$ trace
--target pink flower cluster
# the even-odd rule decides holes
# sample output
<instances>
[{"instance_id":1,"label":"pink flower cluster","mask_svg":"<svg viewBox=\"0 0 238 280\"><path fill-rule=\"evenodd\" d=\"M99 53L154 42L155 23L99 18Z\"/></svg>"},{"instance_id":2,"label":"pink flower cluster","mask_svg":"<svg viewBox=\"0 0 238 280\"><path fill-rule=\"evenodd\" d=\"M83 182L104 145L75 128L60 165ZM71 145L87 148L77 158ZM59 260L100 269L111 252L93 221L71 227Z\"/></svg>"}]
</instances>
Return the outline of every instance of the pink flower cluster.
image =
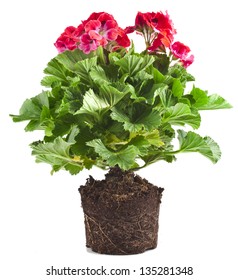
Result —
<instances>
[{"instance_id":1,"label":"pink flower cluster","mask_svg":"<svg viewBox=\"0 0 238 280\"><path fill-rule=\"evenodd\" d=\"M155 52L162 51L160 52L165 52L166 48L170 50L174 57L180 60L184 66L184 67L188 67L194 61L194 56L190 54L190 48L182 43L180 42L174 42L174 35L176 34L176 30L175 30L172 22L167 12L165 15L161 12L153 13L155 12L150 12L144 13L138 12L135 21L135 25L126 28L126 32L127 34L135 31L140 34L144 36L147 48L148 51Z\"/></svg>"},{"instance_id":2,"label":"pink flower cluster","mask_svg":"<svg viewBox=\"0 0 238 280\"><path fill-rule=\"evenodd\" d=\"M120 28L112 15L104 12L97 13L92 13L87 20L84 20L78 27L68 26L54 44L58 51L62 52L66 50L73 50L78 48L87 54L95 50L100 46L110 51L114 51L121 47L125 48L129 47L131 43L127 35L128 34L134 32L141 34L144 37L147 51L152 54L155 53L165 53L168 49L174 60L177 59L182 63L184 67L188 67L194 61L194 56L190 54L190 48L179 41L174 42L174 35L177 33L167 12L164 15L161 11L156 13L152 12L143 13L138 12L135 19L135 25L127 27L124 29Z\"/></svg>"},{"instance_id":3,"label":"pink flower cluster","mask_svg":"<svg viewBox=\"0 0 238 280\"><path fill-rule=\"evenodd\" d=\"M65 30L60 36L54 44L58 51L62 52L66 50L73 50L77 48L81 49L85 53L87 54L95 50L100 46L106 47L106 46L110 45L112 50L113 50L119 47L126 47L130 46L130 41L128 37L123 29L119 27L113 16L104 12L100 12L91 14L89 18L81 23L78 27L69 26Z\"/></svg>"}]
</instances>

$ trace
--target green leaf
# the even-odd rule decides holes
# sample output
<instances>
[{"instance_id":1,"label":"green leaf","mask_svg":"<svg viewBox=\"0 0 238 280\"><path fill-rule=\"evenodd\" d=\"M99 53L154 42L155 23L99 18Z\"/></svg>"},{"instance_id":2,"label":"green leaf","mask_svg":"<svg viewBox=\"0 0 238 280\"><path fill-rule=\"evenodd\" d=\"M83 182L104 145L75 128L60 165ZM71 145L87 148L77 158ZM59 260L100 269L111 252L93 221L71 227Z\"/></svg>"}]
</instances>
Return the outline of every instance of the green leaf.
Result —
<instances>
[{"instance_id":1,"label":"green leaf","mask_svg":"<svg viewBox=\"0 0 238 280\"><path fill-rule=\"evenodd\" d=\"M192 75L187 72L186 68L178 64L176 64L171 67L170 67L168 72L168 76L173 76L171 77L179 79L182 84L182 85L186 85L187 82L194 81L195 79Z\"/></svg>"},{"instance_id":2,"label":"green leaf","mask_svg":"<svg viewBox=\"0 0 238 280\"><path fill-rule=\"evenodd\" d=\"M208 97L208 102L206 106L198 108L200 109L198 110L210 110L223 109L227 109L232 108L232 105L227 102L224 98L216 94L214 94L209 96Z\"/></svg>"},{"instance_id":3,"label":"green leaf","mask_svg":"<svg viewBox=\"0 0 238 280\"><path fill-rule=\"evenodd\" d=\"M123 123L123 126L125 130L133 132L138 131L142 129L142 125L140 125L132 124L128 115L121 110L114 108L112 108L111 118L114 120L119 121L117 122Z\"/></svg>"},{"instance_id":4,"label":"green leaf","mask_svg":"<svg viewBox=\"0 0 238 280\"><path fill-rule=\"evenodd\" d=\"M97 57L91 57L93 58L88 58L78 62L75 65L75 72L79 75L81 82L87 85L91 85L92 83L92 79L89 73L90 73L90 70L97 65Z\"/></svg>"},{"instance_id":5,"label":"green leaf","mask_svg":"<svg viewBox=\"0 0 238 280\"><path fill-rule=\"evenodd\" d=\"M141 131L143 127L147 130L151 130L158 127L160 125L161 121L161 117L159 112L155 110L148 110L143 113L140 117L133 121L129 118L127 114L115 108L112 108L111 118L119 122L122 122L125 130L132 132L137 132Z\"/></svg>"},{"instance_id":6,"label":"green leaf","mask_svg":"<svg viewBox=\"0 0 238 280\"><path fill-rule=\"evenodd\" d=\"M67 78L69 82L69 87L76 87L80 85L80 77L78 75L71 77L67 77Z\"/></svg>"},{"instance_id":7,"label":"green leaf","mask_svg":"<svg viewBox=\"0 0 238 280\"><path fill-rule=\"evenodd\" d=\"M52 76L45 76L41 81L41 85L47 87L51 87L54 85L52 84L57 84L59 81L58 77Z\"/></svg>"},{"instance_id":8,"label":"green leaf","mask_svg":"<svg viewBox=\"0 0 238 280\"><path fill-rule=\"evenodd\" d=\"M155 60L155 58L153 56L149 55L143 55L143 61L140 66L140 70L143 70L147 68L151 65L152 65Z\"/></svg>"},{"instance_id":9,"label":"green leaf","mask_svg":"<svg viewBox=\"0 0 238 280\"><path fill-rule=\"evenodd\" d=\"M114 107L129 91L130 93L131 88L126 86L124 86L120 88L120 84L118 84L119 90L113 86L103 84L100 88L100 98L105 101L104 102L108 104L110 108Z\"/></svg>"},{"instance_id":10,"label":"green leaf","mask_svg":"<svg viewBox=\"0 0 238 280\"><path fill-rule=\"evenodd\" d=\"M167 54L163 53L162 55L162 53L160 54L155 56L155 58L154 67L158 69L162 74L166 74L168 73L170 62L171 64L170 58Z\"/></svg>"},{"instance_id":11,"label":"green leaf","mask_svg":"<svg viewBox=\"0 0 238 280\"><path fill-rule=\"evenodd\" d=\"M163 152L164 151L151 151L151 152L146 155L147 156L142 157L142 160L145 162L144 167L154 163L158 161L159 161L163 160L170 163L177 159L176 158L176 157L167 151Z\"/></svg>"},{"instance_id":12,"label":"green leaf","mask_svg":"<svg viewBox=\"0 0 238 280\"><path fill-rule=\"evenodd\" d=\"M148 149L151 145L147 139L144 136L140 135L135 136L137 137L132 138L130 142L129 141L129 145L133 145L133 146L137 147L138 151L138 153L140 156L144 156L147 155L148 151Z\"/></svg>"},{"instance_id":13,"label":"green leaf","mask_svg":"<svg viewBox=\"0 0 238 280\"><path fill-rule=\"evenodd\" d=\"M138 156L139 150L135 146L131 145L127 147L126 148L116 152L112 151L105 147L105 146L101 140L102 139L94 139L94 140L87 142L87 145L94 148L95 152L98 153L101 158L106 161L108 165L112 167L118 165L121 169L126 170L128 170L137 167L137 165L135 161L137 154Z\"/></svg>"},{"instance_id":14,"label":"green leaf","mask_svg":"<svg viewBox=\"0 0 238 280\"><path fill-rule=\"evenodd\" d=\"M101 85L105 85L109 84L110 81L109 80L104 70L101 66L96 66L91 70L90 75L91 77L94 82L95 83L100 86Z\"/></svg>"},{"instance_id":15,"label":"green leaf","mask_svg":"<svg viewBox=\"0 0 238 280\"><path fill-rule=\"evenodd\" d=\"M191 111L189 106L187 104L181 103L177 103L176 105L168 108L164 115L163 119L163 123L169 122L170 124L177 125L183 125L187 124L191 126L195 129L196 129L200 126L201 118L197 111Z\"/></svg>"},{"instance_id":16,"label":"green leaf","mask_svg":"<svg viewBox=\"0 0 238 280\"><path fill-rule=\"evenodd\" d=\"M207 157L214 163L216 163L221 157L221 151L219 146L211 137L207 136L203 138L207 145L202 152L202 154L209 154L211 150L212 155L211 157Z\"/></svg>"},{"instance_id":17,"label":"green leaf","mask_svg":"<svg viewBox=\"0 0 238 280\"><path fill-rule=\"evenodd\" d=\"M179 79L174 79L172 88L172 92L174 96L179 98L180 97L183 95L184 91L184 86L182 84Z\"/></svg>"},{"instance_id":18,"label":"green leaf","mask_svg":"<svg viewBox=\"0 0 238 280\"><path fill-rule=\"evenodd\" d=\"M149 92L144 95L148 104L154 105L156 98L158 95L161 99L161 101L165 107L168 105L164 104L168 102L167 101L168 93L167 95L168 85L161 83L159 84L154 84L152 88Z\"/></svg>"},{"instance_id":19,"label":"green leaf","mask_svg":"<svg viewBox=\"0 0 238 280\"><path fill-rule=\"evenodd\" d=\"M219 147L218 145L212 138L208 137L204 137L204 138L199 135L195 133L190 131L186 132L182 130L178 130L178 137L180 145L179 153L180 152L198 152L208 158L214 163L215 163L219 160L221 156L221 152Z\"/></svg>"},{"instance_id":20,"label":"green leaf","mask_svg":"<svg viewBox=\"0 0 238 280\"><path fill-rule=\"evenodd\" d=\"M93 56L93 53L89 54L89 55L78 49L74 49L76 50L70 51L68 50L61 53L56 56L57 61L59 61L64 67L73 72L75 72L77 69L76 64L80 61L84 60Z\"/></svg>"},{"instance_id":21,"label":"green leaf","mask_svg":"<svg viewBox=\"0 0 238 280\"><path fill-rule=\"evenodd\" d=\"M56 78L53 79L60 81L66 82L67 84L67 78L68 76L72 76L72 72L68 71L56 58L54 58L46 65L48 66L44 69L44 73L52 76ZM45 84L49 84L49 77L47 81L46 78L43 78L42 83ZM52 82L52 77L51 80Z\"/></svg>"},{"instance_id":22,"label":"green leaf","mask_svg":"<svg viewBox=\"0 0 238 280\"><path fill-rule=\"evenodd\" d=\"M161 98L160 99L161 104L159 104L159 108L161 105L165 108L172 106L174 102L173 101L172 95L171 91L168 90L168 86L166 85L162 87L161 90L157 91L156 94L157 95Z\"/></svg>"},{"instance_id":23,"label":"green leaf","mask_svg":"<svg viewBox=\"0 0 238 280\"><path fill-rule=\"evenodd\" d=\"M128 76L133 76L140 71L143 70L148 67L154 62L154 58L153 57L148 55L143 57L143 58L139 56L135 55L126 55L126 56L116 61L115 64L119 65L120 66L123 73L127 73L130 75Z\"/></svg>"},{"instance_id":24,"label":"green leaf","mask_svg":"<svg viewBox=\"0 0 238 280\"><path fill-rule=\"evenodd\" d=\"M76 110L75 115L78 114L86 114L91 115L97 119L100 120L102 115L110 108L110 104L108 103L106 99L101 99L98 95L97 96L91 88L90 90L88 90L84 96L83 103L82 107L77 111Z\"/></svg>"},{"instance_id":25,"label":"green leaf","mask_svg":"<svg viewBox=\"0 0 238 280\"><path fill-rule=\"evenodd\" d=\"M136 122L139 123L141 123L147 131L150 131L156 128L158 128L161 123L161 116L159 111L155 110L148 110L143 114L142 112L141 117L138 118Z\"/></svg>"},{"instance_id":26,"label":"green leaf","mask_svg":"<svg viewBox=\"0 0 238 280\"><path fill-rule=\"evenodd\" d=\"M157 69L153 67L152 70L153 77L154 83L162 83L165 79L164 75Z\"/></svg>"},{"instance_id":27,"label":"green leaf","mask_svg":"<svg viewBox=\"0 0 238 280\"><path fill-rule=\"evenodd\" d=\"M40 117L40 123L39 128L43 128L45 131L45 135L47 136L51 136L52 134L52 130L54 129L55 125L55 124L51 116L49 108L44 105L43 105Z\"/></svg>"},{"instance_id":28,"label":"green leaf","mask_svg":"<svg viewBox=\"0 0 238 280\"><path fill-rule=\"evenodd\" d=\"M74 157L70 156L70 148L72 144L67 142L60 137L57 137L53 142L45 143L35 143L31 144L32 151L32 155L36 155L36 162L40 163L41 162L47 163L51 165L52 165L53 169L52 172L57 171L61 169L65 169L69 171L70 171L71 174L75 174L81 171L84 167L83 161L78 157Z\"/></svg>"},{"instance_id":29,"label":"green leaf","mask_svg":"<svg viewBox=\"0 0 238 280\"><path fill-rule=\"evenodd\" d=\"M19 115L10 115L13 119L14 122L18 122L28 120L34 120L39 121L40 119L42 108L44 106L48 108L49 107L49 103L47 91L43 91L43 92L36 96L30 99L26 99L22 105L19 111Z\"/></svg>"},{"instance_id":30,"label":"green leaf","mask_svg":"<svg viewBox=\"0 0 238 280\"><path fill-rule=\"evenodd\" d=\"M164 143L161 138L158 130L156 129L150 132L145 132L142 134L144 137L148 142L148 143L157 147L160 147L164 145Z\"/></svg>"},{"instance_id":31,"label":"green leaf","mask_svg":"<svg viewBox=\"0 0 238 280\"><path fill-rule=\"evenodd\" d=\"M66 107L70 113L74 114L82 105L84 96L83 95L81 92L80 88L76 87L69 87L64 93L64 97L62 98L62 102L60 106ZM63 107L63 111L65 111L64 109Z\"/></svg>"},{"instance_id":32,"label":"green leaf","mask_svg":"<svg viewBox=\"0 0 238 280\"><path fill-rule=\"evenodd\" d=\"M195 106L198 110L209 110L224 109L228 109L233 107L222 97L216 94L215 94L208 96L208 98L207 103L199 106L196 103Z\"/></svg>"},{"instance_id":33,"label":"green leaf","mask_svg":"<svg viewBox=\"0 0 238 280\"><path fill-rule=\"evenodd\" d=\"M142 70L138 72L134 77L134 81L138 82L137 83L141 82L145 82L146 80L150 80L154 77L150 74L146 72L148 71L144 70Z\"/></svg>"},{"instance_id":34,"label":"green leaf","mask_svg":"<svg viewBox=\"0 0 238 280\"><path fill-rule=\"evenodd\" d=\"M232 108L232 106L222 97L216 94L210 95L208 95L207 91L204 91L198 88L194 87L190 93L195 101L195 102L193 105L193 107L197 108L199 110L208 110L225 109Z\"/></svg>"},{"instance_id":35,"label":"green leaf","mask_svg":"<svg viewBox=\"0 0 238 280\"><path fill-rule=\"evenodd\" d=\"M72 144L76 143L76 140L75 139L77 135L78 135L80 131L77 125L72 125L71 130L68 136L67 141L68 143L72 143Z\"/></svg>"},{"instance_id":36,"label":"green leaf","mask_svg":"<svg viewBox=\"0 0 238 280\"><path fill-rule=\"evenodd\" d=\"M20 115L11 115L11 118L12 116L14 122L18 122L28 120L38 120L41 113L41 108L32 101L32 99L26 99L20 109L19 114Z\"/></svg>"},{"instance_id":37,"label":"green leaf","mask_svg":"<svg viewBox=\"0 0 238 280\"><path fill-rule=\"evenodd\" d=\"M192 91L190 93L195 101L196 102L192 105L198 109L204 107L208 103L208 99L207 92L202 90L199 88L193 87Z\"/></svg>"},{"instance_id":38,"label":"green leaf","mask_svg":"<svg viewBox=\"0 0 238 280\"><path fill-rule=\"evenodd\" d=\"M86 143L94 139L95 137L92 132L88 126L84 126L86 127L80 128L80 133L76 134L78 135L73 135L74 139L73 142L76 142L72 145L72 149L71 149L74 154L79 154L86 157L90 152L90 148ZM69 142L69 139L68 140Z\"/></svg>"},{"instance_id":39,"label":"green leaf","mask_svg":"<svg viewBox=\"0 0 238 280\"><path fill-rule=\"evenodd\" d=\"M97 119L98 120L100 120L103 114L118 103L126 94L128 92L121 92L117 90L117 89L113 87L108 85L109 86L102 85L100 88L100 95L95 94L92 89L86 92L86 93L83 100L83 104L82 107L74 114L86 114L91 115Z\"/></svg>"}]
</instances>

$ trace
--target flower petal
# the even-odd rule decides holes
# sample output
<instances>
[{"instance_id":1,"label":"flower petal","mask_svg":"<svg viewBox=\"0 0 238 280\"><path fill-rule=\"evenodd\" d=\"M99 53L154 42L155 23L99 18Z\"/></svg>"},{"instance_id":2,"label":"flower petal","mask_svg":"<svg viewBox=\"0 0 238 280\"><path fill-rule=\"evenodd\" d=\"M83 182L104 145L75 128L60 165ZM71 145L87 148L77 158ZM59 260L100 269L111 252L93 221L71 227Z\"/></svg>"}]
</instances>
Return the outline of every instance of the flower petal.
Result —
<instances>
[{"instance_id":1,"label":"flower petal","mask_svg":"<svg viewBox=\"0 0 238 280\"><path fill-rule=\"evenodd\" d=\"M185 68L186 68L194 62L194 55L190 55L190 56L185 59L186 60L181 60Z\"/></svg>"},{"instance_id":2,"label":"flower petal","mask_svg":"<svg viewBox=\"0 0 238 280\"><path fill-rule=\"evenodd\" d=\"M90 36L87 33L83 34L80 38L80 43L78 47L80 49L85 53L87 54L91 52L92 51L97 49L99 45L99 41L93 40L90 38Z\"/></svg>"},{"instance_id":3,"label":"flower petal","mask_svg":"<svg viewBox=\"0 0 238 280\"><path fill-rule=\"evenodd\" d=\"M117 22L114 20L107 20L105 23L105 24L103 28L107 30L110 29L116 29L118 26Z\"/></svg>"},{"instance_id":4,"label":"flower petal","mask_svg":"<svg viewBox=\"0 0 238 280\"><path fill-rule=\"evenodd\" d=\"M101 40L102 38L102 37L98 32L94 30L90 30L88 33L89 37L92 39L97 40Z\"/></svg>"},{"instance_id":5,"label":"flower petal","mask_svg":"<svg viewBox=\"0 0 238 280\"><path fill-rule=\"evenodd\" d=\"M104 12L100 14L98 18L99 21L104 24L106 21L111 20L115 21L113 16L107 13Z\"/></svg>"},{"instance_id":6,"label":"flower petal","mask_svg":"<svg viewBox=\"0 0 238 280\"><path fill-rule=\"evenodd\" d=\"M166 30L170 30L171 34L176 34L176 30L174 28L173 23L169 16L167 12L164 14L161 12L157 12L153 18L151 20L154 28L160 31Z\"/></svg>"},{"instance_id":7,"label":"flower petal","mask_svg":"<svg viewBox=\"0 0 238 280\"><path fill-rule=\"evenodd\" d=\"M182 59L186 57L190 51L190 48L182 43L178 41L176 42L174 42L171 47L172 53L177 57Z\"/></svg>"},{"instance_id":8,"label":"flower petal","mask_svg":"<svg viewBox=\"0 0 238 280\"><path fill-rule=\"evenodd\" d=\"M101 22L97 20L90 20L90 21L86 23L84 27L85 31L85 32L89 32L91 30L99 30L101 26Z\"/></svg>"},{"instance_id":9,"label":"flower petal","mask_svg":"<svg viewBox=\"0 0 238 280\"><path fill-rule=\"evenodd\" d=\"M109 40L116 40L116 39L118 36L118 31L117 30L112 28L113 29L110 29L106 32L104 37Z\"/></svg>"},{"instance_id":10,"label":"flower petal","mask_svg":"<svg viewBox=\"0 0 238 280\"><path fill-rule=\"evenodd\" d=\"M119 27L118 30L118 35L116 41L118 45L125 48L130 46L131 42L127 35L123 29Z\"/></svg>"}]
</instances>

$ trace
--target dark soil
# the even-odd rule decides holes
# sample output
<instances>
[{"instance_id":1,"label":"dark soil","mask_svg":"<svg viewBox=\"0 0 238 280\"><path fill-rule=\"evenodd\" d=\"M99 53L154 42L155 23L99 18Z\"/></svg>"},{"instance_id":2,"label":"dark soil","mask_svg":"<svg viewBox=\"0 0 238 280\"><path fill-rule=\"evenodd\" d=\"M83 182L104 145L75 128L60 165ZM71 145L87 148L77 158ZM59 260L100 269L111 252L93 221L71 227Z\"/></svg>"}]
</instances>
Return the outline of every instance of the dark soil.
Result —
<instances>
[{"instance_id":1,"label":"dark soil","mask_svg":"<svg viewBox=\"0 0 238 280\"><path fill-rule=\"evenodd\" d=\"M163 189L153 185L146 180L130 171L123 172L120 168L112 168L106 175L104 180L99 181L90 176L85 185L80 186L79 190L81 197L85 220L86 234L86 246L99 253L106 254L135 254L144 252L146 250L156 248L157 244L158 228L158 222L159 210Z\"/></svg>"}]
</instances>

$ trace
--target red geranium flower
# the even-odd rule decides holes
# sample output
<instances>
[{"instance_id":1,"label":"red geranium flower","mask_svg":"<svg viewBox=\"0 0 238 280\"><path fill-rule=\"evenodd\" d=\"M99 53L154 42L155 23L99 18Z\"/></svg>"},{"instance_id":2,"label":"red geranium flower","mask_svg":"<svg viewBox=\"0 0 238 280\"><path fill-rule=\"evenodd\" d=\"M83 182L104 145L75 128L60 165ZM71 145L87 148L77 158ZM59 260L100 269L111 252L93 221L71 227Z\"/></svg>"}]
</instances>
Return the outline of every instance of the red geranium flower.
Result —
<instances>
[{"instance_id":1,"label":"red geranium flower","mask_svg":"<svg viewBox=\"0 0 238 280\"><path fill-rule=\"evenodd\" d=\"M190 48L182 43L180 42L176 42L172 44L171 49L173 53L176 57L181 58L186 57L190 51Z\"/></svg>"},{"instance_id":2,"label":"red geranium flower","mask_svg":"<svg viewBox=\"0 0 238 280\"><path fill-rule=\"evenodd\" d=\"M170 47L173 40L173 35L169 33L168 34L164 33L165 34L159 33L152 43L150 47L148 47L148 50L152 51L156 51L157 50L161 47L165 47L169 48Z\"/></svg>"},{"instance_id":3,"label":"red geranium flower","mask_svg":"<svg viewBox=\"0 0 238 280\"><path fill-rule=\"evenodd\" d=\"M194 55L190 55L190 56L183 60L181 60L183 64L184 67L186 68L194 62Z\"/></svg>"},{"instance_id":4,"label":"red geranium flower","mask_svg":"<svg viewBox=\"0 0 238 280\"><path fill-rule=\"evenodd\" d=\"M79 42L79 38L83 31L82 26L80 26L77 28L76 28L72 26L68 26L56 41L54 44L58 51L61 52L62 52L66 50L72 50L76 48Z\"/></svg>"},{"instance_id":5,"label":"red geranium flower","mask_svg":"<svg viewBox=\"0 0 238 280\"><path fill-rule=\"evenodd\" d=\"M169 17L168 13L164 14L161 12L153 13L155 12L149 13L151 12L145 13L138 12L135 21L135 29L139 31L143 31L144 28L151 28L155 31L159 31L163 33L165 30L167 34L169 30L171 34L175 34L177 32L176 31L170 18Z\"/></svg>"},{"instance_id":6,"label":"red geranium flower","mask_svg":"<svg viewBox=\"0 0 238 280\"><path fill-rule=\"evenodd\" d=\"M85 53L87 54L91 52L92 51L96 50L100 44L99 41L93 39L89 36L90 35L86 33L84 34L80 37L80 43L78 47Z\"/></svg>"},{"instance_id":7,"label":"red geranium flower","mask_svg":"<svg viewBox=\"0 0 238 280\"><path fill-rule=\"evenodd\" d=\"M157 29L158 30L163 33L165 30L167 34L168 32L169 30L170 32L168 33L174 34L176 33L176 30L174 28L173 23L169 16L167 12L164 14L161 12L157 12L156 15L155 13L151 19L152 24L153 28Z\"/></svg>"},{"instance_id":8,"label":"red geranium flower","mask_svg":"<svg viewBox=\"0 0 238 280\"><path fill-rule=\"evenodd\" d=\"M119 34L119 28L117 23L111 15L103 12L99 12L101 13L95 13L91 14L89 18L82 23L84 27L84 31L88 35L83 37L83 42L80 43L80 49L84 50L89 49L93 50L97 45L97 47L100 45L104 47L108 44L109 41L115 41L117 38ZM86 47L87 41L90 46Z\"/></svg>"},{"instance_id":9,"label":"red geranium flower","mask_svg":"<svg viewBox=\"0 0 238 280\"><path fill-rule=\"evenodd\" d=\"M135 30L136 29L135 26L129 26L124 29L125 34L133 33Z\"/></svg>"},{"instance_id":10,"label":"red geranium flower","mask_svg":"<svg viewBox=\"0 0 238 280\"><path fill-rule=\"evenodd\" d=\"M85 31L89 36L91 39L99 41L99 44L103 46L105 46L108 42L108 40L114 40L117 38L118 34L118 26L115 20L108 20L103 23L105 24L103 24L98 20L89 20L85 25Z\"/></svg>"},{"instance_id":11,"label":"red geranium flower","mask_svg":"<svg viewBox=\"0 0 238 280\"><path fill-rule=\"evenodd\" d=\"M192 64L194 60L194 56L193 55L189 55L190 51L190 48L182 43L180 42L176 42L172 44L171 49L172 52L175 57L180 59L184 66L187 67L191 64Z\"/></svg>"},{"instance_id":12,"label":"red geranium flower","mask_svg":"<svg viewBox=\"0 0 238 280\"><path fill-rule=\"evenodd\" d=\"M104 12L99 12L97 13L93 13L76 28L72 26L67 27L54 44L60 53L66 50L73 50L77 47L87 54L95 50L100 46L104 47L109 52L114 51L121 47L126 48L130 46L131 42L127 35L135 31L143 36L145 40L147 50L154 53L163 53L168 54L168 49L173 56L181 61L186 68L188 66L193 62L194 58L190 53L190 48L179 42L173 43L174 39L174 34L176 34L173 24L167 12L165 14L161 12L153 13L155 12L148 12L146 13L138 12L135 19L135 26L130 26L124 29L120 28L112 15Z\"/></svg>"},{"instance_id":13,"label":"red geranium flower","mask_svg":"<svg viewBox=\"0 0 238 280\"><path fill-rule=\"evenodd\" d=\"M156 13L149 13L151 12L144 13L138 12L135 19L135 26L136 30L141 31L142 31L144 27L149 27L153 28L152 19L155 14Z\"/></svg>"},{"instance_id":14,"label":"red geranium flower","mask_svg":"<svg viewBox=\"0 0 238 280\"><path fill-rule=\"evenodd\" d=\"M130 40L127 35L125 31L126 30L121 29L123 28L118 27L118 35L115 41L117 42L118 46L126 48L130 46L131 43Z\"/></svg>"},{"instance_id":15,"label":"red geranium flower","mask_svg":"<svg viewBox=\"0 0 238 280\"><path fill-rule=\"evenodd\" d=\"M159 47L163 45L168 48L173 40L176 31L170 18L169 17L168 13L164 14L161 12L156 13L152 12L144 13L138 12L135 21L135 27L130 26L126 28L126 32L129 33L133 32L135 30L142 34L144 36L146 44L149 50L155 50Z\"/></svg>"},{"instance_id":16,"label":"red geranium flower","mask_svg":"<svg viewBox=\"0 0 238 280\"><path fill-rule=\"evenodd\" d=\"M103 12L100 12L96 13L92 13L87 20L82 21L83 25L88 24L86 23L92 20L98 20L102 23L104 24L105 21L110 20L114 20L114 17L111 15L107 13Z\"/></svg>"}]
</instances>

